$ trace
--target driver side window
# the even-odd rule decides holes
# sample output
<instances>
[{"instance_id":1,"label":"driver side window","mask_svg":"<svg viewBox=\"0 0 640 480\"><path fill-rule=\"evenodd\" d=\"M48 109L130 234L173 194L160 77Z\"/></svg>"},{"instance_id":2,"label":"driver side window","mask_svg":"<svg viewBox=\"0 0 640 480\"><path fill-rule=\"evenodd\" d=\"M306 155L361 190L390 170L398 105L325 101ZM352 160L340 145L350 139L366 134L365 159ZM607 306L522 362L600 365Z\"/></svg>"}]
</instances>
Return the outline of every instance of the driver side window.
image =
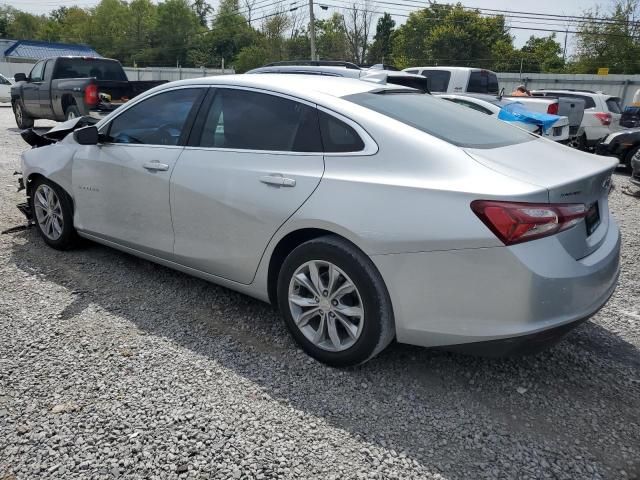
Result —
<instances>
[{"instance_id":1,"label":"driver side window","mask_svg":"<svg viewBox=\"0 0 640 480\"><path fill-rule=\"evenodd\" d=\"M45 63L46 62L42 61L35 65L31 71L29 76L31 82L41 82L43 79L43 72Z\"/></svg>"},{"instance_id":2,"label":"driver side window","mask_svg":"<svg viewBox=\"0 0 640 480\"><path fill-rule=\"evenodd\" d=\"M108 126L107 141L114 143L128 144L167 145L174 146L178 144L190 112L196 100L204 90L200 88L184 88L161 93L144 100L117 116Z\"/></svg>"}]
</instances>

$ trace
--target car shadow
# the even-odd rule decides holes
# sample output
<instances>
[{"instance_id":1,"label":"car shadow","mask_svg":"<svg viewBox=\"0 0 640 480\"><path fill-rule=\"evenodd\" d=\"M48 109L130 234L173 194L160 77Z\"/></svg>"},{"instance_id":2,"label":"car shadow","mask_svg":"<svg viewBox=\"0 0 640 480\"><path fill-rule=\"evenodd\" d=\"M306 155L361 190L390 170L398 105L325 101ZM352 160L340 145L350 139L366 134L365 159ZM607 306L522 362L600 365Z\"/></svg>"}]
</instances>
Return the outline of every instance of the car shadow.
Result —
<instances>
[{"instance_id":1,"label":"car shadow","mask_svg":"<svg viewBox=\"0 0 640 480\"><path fill-rule=\"evenodd\" d=\"M346 434L405 455L411 460L436 468L445 478L493 461L515 446L533 440L548 447L535 453L540 458L554 458L554 451L571 451L599 464L606 477L614 477L622 467L631 475L640 475L640 462L630 466L623 450L640 444L640 432L632 427L640 423L638 372L640 368L640 350L600 324L587 321L556 347L532 357L489 359L396 344L365 365L342 370L329 368L310 359L293 344L277 313L270 306L246 296L132 256L89 242L73 252L56 252L44 246L35 229L14 234L10 262L29 275L37 275L66 289L73 299L58 315L60 323L71 321L91 305L130 322L146 335L162 337L220 364L259 386L266 395L343 430ZM116 270L119 281L109 282L95 271ZM521 475L516 461L502 467L513 477ZM472 426L477 421L488 429L480 432ZM325 386L345 385L343 392ZM579 432L581 444L576 443L575 432Z\"/></svg>"}]
</instances>

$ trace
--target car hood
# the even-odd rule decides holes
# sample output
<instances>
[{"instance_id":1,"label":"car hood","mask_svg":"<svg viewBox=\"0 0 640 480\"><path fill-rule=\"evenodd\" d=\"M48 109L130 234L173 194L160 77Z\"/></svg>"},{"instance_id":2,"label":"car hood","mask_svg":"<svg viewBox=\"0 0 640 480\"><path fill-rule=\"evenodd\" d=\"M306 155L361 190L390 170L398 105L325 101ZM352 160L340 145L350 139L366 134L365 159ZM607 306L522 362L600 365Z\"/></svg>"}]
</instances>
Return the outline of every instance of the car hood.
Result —
<instances>
[{"instance_id":1,"label":"car hood","mask_svg":"<svg viewBox=\"0 0 640 480\"><path fill-rule=\"evenodd\" d=\"M98 120L89 116L80 117L74 118L59 124L42 134L37 132L34 128L30 128L21 132L22 138L30 145L35 148L53 144L65 138L70 133L80 128L96 124Z\"/></svg>"}]
</instances>

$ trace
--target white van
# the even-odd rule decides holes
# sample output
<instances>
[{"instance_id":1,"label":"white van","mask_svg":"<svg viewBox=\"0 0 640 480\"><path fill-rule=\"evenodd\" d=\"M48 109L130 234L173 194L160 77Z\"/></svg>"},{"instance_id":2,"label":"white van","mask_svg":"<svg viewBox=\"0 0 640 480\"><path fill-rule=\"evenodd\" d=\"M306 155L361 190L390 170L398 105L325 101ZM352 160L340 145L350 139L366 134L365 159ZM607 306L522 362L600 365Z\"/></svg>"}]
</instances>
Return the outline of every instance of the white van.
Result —
<instances>
[{"instance_id":1,"label":"white van","mask_svg":"<svg viewBox=\"0 0 640 480\"><path fill-rule=\"evenodd\" d=\"M488 94L499 95L499 90L498 79L496 73L485 69L464 67L448 67L429 66L425 67L412 67L402 70L408 73L424 75L429 79L431 92L438 93L469 93Z\"/></svg>"}]
</instances>

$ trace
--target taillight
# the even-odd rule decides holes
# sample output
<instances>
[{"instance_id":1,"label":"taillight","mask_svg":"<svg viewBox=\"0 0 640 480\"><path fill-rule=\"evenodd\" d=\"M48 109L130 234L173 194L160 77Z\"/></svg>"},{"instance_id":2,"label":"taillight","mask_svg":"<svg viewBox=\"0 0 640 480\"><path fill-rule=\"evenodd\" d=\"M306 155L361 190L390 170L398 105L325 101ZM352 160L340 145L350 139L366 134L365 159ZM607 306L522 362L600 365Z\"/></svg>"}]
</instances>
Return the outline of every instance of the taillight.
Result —
<instances>
[{"instance_id":1,"label":"taillight","mask_svg":"<svg viewBox=\"0 0 640 480\"><path fill-rule=\"evenodd\" d=\"M593 115L601 122L602 126L608 126L611 124L612 120L612 116L610 113L602 112L598 112Z\"/></svg>"},{"instance_id":2,"label":"taillight","mask_svg":"<svg viewBox=\"0 0 640 480\"><path fill-rule=\"evenodd\" d=\"M557 103L553 103L549 105L547 109L547 113L550 114L557 115L559 111L559 104Z\"/></svg>"},{"instance_id":3,"label":"taillight","mask_svg":"<svg viewBox=\"0 0 640 480\"><path fill-rule=\"evenodd\" d=\"M471 203L471 208L484 224L506 245L512 245L552 235L575 226L580 220L586 216L587 208L585 204L544 204L494 201L476 200Z\"/></svg>"},{"instance_id":4,"label":"taillight","mask_svg":"<svg viewBox=\"0 0 640 480\"><path fill-rule=\"evenodd\" d=\"M91 105L97 105L99 97L98 90L98 86L95 84L90 84L86 86L84 94L84 100L86 104Z\"/></svg>"}]
</instances>

